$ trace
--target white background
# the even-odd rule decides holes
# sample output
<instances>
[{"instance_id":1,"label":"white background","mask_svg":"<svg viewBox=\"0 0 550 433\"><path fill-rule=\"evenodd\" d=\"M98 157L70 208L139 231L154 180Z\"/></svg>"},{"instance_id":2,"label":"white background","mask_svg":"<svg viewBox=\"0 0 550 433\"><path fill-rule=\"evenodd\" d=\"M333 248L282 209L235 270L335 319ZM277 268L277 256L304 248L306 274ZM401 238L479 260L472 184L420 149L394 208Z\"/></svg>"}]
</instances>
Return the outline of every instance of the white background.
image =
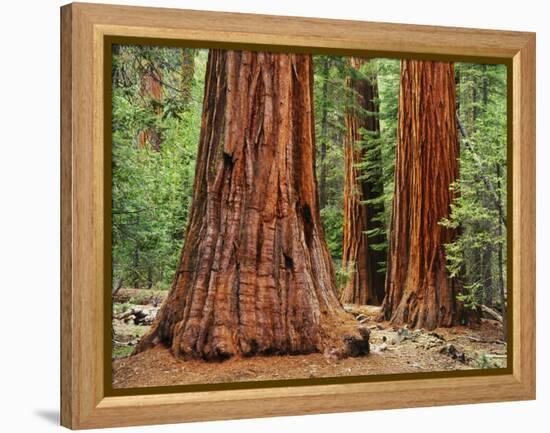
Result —
<instances>
[{"instance_id":1,"label":"white background","mask_svg":"<svg viewBox=\"0 0 550 433\"><path fill-rule=\"evenodd\" d=\"M59 6L63 3L57 0L28 1L12 0L1 3L0 100L0 183L1 187L0 232L0 342L0 397L3 401L0 422L3 431L44 432L58 430L59 390ZM127 431L154 432L212 432L222 430L226 433L336 431L394 432L505 432L520 431L547 424L550 410L547 336L550 312L541 309L550 305L549 284L549 227L545 218L550 206L547 191L550 186L548 84L550 47L548 14L545 9L546 2L533 0L497 1L466 0L454 1L385 0L361 1L342 0L320 1L199 0L161 1L119 1L124 4L286 15L533 31L537 31L538 59L537 149L538 289L538 401L324 415L132 428Z\"/></svg>"}]
</instances>

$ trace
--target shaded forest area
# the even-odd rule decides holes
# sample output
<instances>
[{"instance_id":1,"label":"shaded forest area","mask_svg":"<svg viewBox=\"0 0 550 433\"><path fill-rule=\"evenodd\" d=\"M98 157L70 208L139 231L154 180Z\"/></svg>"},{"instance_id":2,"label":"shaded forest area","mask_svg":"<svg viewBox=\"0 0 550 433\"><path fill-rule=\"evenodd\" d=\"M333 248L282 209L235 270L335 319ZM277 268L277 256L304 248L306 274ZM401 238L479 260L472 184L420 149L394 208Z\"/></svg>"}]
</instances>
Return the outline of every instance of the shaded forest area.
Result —
<instances>
[{"instance_id":1,"label":"shaded forest area","mask_svg":"<svg viewBox=\"0 0 550 433\"><path fill-rule=\"evenodd\" d=\"M113 187L112 187L114 328L114 357L128 355L158 315L156 324L141 341L136 353L161 340L183 357L191 353L205 358L226 358L238 354L331 352L342 337L327 329L345 328L343 339L368 340L341 312L352 305L376 305L377 317L354 310L352 321L367 323L371 334L378 332L380 320L408 329L478 324L487 318L497 322L501 335L489 339L500 345L506 336L506 68L502 65L364 59L332 56L230 54L217 50L116 46L113 49ZM169 306L206 302L200 297L184 301L189 266L202 269L202 259L194 257L203 249L202 232L210 218L250 222L250 234L238 235L240 228L226 233L235 235L236 252L220 250L221 262L199 272L210 274L226 269L221 282L239 277L242 294L243 275L252 278L254 264L230 258L253 256L262 263L263 254L282 257L283 280L279 270L264 268L250 284L265 287L265 293L249 295L266 303L252 308L247 320L245 299L241 302L240 316L213 298L196 318ZM260 236L264 245L270 233L277 234L268 250L240 251L238 245ZM202 203L204 196L231 197L229 209L218 214ZM238 203L269 202L271 196L275 207L260 214L238 208ZM275 302L289 312L272 309L284 280L289 294L297 292L297 299L286 298ZM281 154L303 155L291 165L282 160L270 166L261 162L276 160ZM259 190L246 192L252 175L245 163L257 158L253 178ZM231 287L221 284L213 291L231 296ZM254 142L263 154L247 155L249 147ZM319 299L326 321L316 319ZM181 336L171 334L176 323L182 324ZM240 321L239 336L236 341L231 330ZM264 313L264 318L256 323L254 308ZM275 217L272 229L254 221L271 221ZM315 165L308 170L307 148ZM281 137L295 137L281 148ZM210 320L224 324L210 330ZM298 308L302 316L286 316ZM348 341L344 352L356 351ZM221 152L218 166L214 165L217 152ZM304 270L316 267L308 278ZM289 209L282 219L279 208ZM170 288L174 287L167 302L163 303ZM382 337L371 335L371 343Z\"/></svg>"}]
</instances>

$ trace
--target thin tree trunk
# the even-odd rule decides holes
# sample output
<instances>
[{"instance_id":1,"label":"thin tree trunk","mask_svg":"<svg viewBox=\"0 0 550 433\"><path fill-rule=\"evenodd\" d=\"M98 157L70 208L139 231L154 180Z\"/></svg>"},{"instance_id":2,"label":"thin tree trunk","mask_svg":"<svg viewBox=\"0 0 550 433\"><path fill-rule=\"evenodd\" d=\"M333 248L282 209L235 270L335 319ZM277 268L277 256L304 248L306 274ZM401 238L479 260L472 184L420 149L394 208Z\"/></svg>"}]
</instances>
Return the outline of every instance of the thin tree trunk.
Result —
<instances>
[{"instance_id":1,"label":"thin tree trunk","mask_svg":"<svg viewBox=\"0 0 550 433\"><path fill-rule=\"evenodd\" d=\"M481 275L483 280L484 296L483 303L491 307L494 305L493 300L493 290L492 261L493 263L492 246L490 245L485 245L482 254L482 273Z\"/></svg>"},{"instance_id":2,"label":"thin tree trunk","mask_svg":"<svg viewBox=\"0 0 550 433\"><path fill-rule=\"evenodd\" d=\"M482 273L484 292L485 298L483 302L493 308L494 299L493 280L492 264L493 266L493 248L490 243L486 243L482 255L482 267L483 271ZM488 88L487 65L482 65L482 98L481 100L483 109L483 113L486 117L488 106ZM484 192L482 198L482 204L487 210L490 206L491 200L487 193ZM486 233L491 233L492 229L490 222L485 222L483 228Z\"/></svg>"},{"instance_id":3,"label":"thin tree trunk","mask_svg":"<svg viewBox=\"0 0 550 433\"><path fill-rule=\"evenodd\" d=\"M488 102L488 88L489 82L487 73L488 69L486 64L483 64L482 67L483 74L482 87L482 101L484 108L485 112L487 110Z\"/></svg>"},{"instance_id":4,"label":"thin tree trunk","mask_svg":"<svg viewBox=\"0 0 550 433\"><path fill-rule=\"evenodd\" d=\"M148 263L147 270L147 289L152 289L153 283L153 270L151 265L149 264Z\"/></svg>"},{"instance_id":5,"label":"thin tree trunk","mask_svg":"<svg viewBox=\"0 0 550 433\"><path fill-rule=\"evenodd\" d=\"M361 67L367 64L368 60L363 58L351 57L349 67L356 72L348 78L347 83L350 94L345 116L346 133L344 143L345 166L344 179L344 215L342 267L354 269L353 276L343 289L341 301L345 303L380 305L384 297L384 275L377 270L386 257L386 251L371 249L370 243L381 244L385 243L382 217L384 210L383 202L365 204L365 202L382 196L383 191L381 166L382 162L381 150L377 141L380 131L379 120L377 116L378 108L375 102L378 92L376 82L359 76ZM367 156L370 170L358 167L358 164L364 164ZM369 230L379 230L379 234L372 236L366 235Z\"/></svg>"},{"instance_id":6,"label":"thin tree trunk","mask_svg":"<svg viewBox=\"0 0 550 433\"><path fill-rule=\"evenodd\" d=\"M476 302L484 302L484 294L485 282L483 281L484 273L484 264L482 248L477 244L473 249L473 255L475 259L469 273L470 279L469 283L478 283L481 279L482 287L482 292L477 294ZM475 135L477 128L476 122L478 118L477 101L477 80L474 78L471 88L471 112L470 121L471 123L468 129L469 132ZM478 230L481 228L479 223L474 223ZM482 171L480 171L479 176L483 176L486 174ZM483 199L483 194L482 192L480 198ZM476 181L480 181L477 178Z\"/></svg>"},{"instance_id":7,"label":"thin tree trunk","mask_svg":"<svg viewBox=\"0 0 550 433\"><path fill-rule=\"evenodd\" d=\"M327 166L326 162L328 125L328 111L327 107L328 93L328 80L330 61L328 57L325 57L322 73L324 78L322 89L323 100L322 104L321 127L320 165L319 187L320 207L322 209L327 205Z\"/></svg>"},{"instance_id":8,"label":"thin tree trunk","mask_svg":"<svg viewBox=\"0 0 550 433\"><path fill-rule=\"evenodd\" d=\"M135 242L132 259L132 282L133 288L140 288L141 284L140 283L140 279L139 270L141 265L140 262L140 251L141 247L140 243L137 239ZM140 221L139 214L136 214L136 226L139 226Z\"/></svg>"},{"instance_id":9,"label":"thin tree trunk","mask_svg":"<svg viewBox=\"0 0 550 433\"><path fill-rule=\"evenodd\" d=\"M140 283L139 273L140 261L140 248L139 243L136 243L133 253L133 268L132 266L133 272L133 287L136 288L140 288L141 284Z\"/></svg>"},{"instance_id":10,"label":"thin tree trunk","mask_svg":"<svg viewBox=\"0 0 550 433\"><path fill-rule=\"evenodd\" d=\"M503 268L504 264L503 253L503 245L501 241L498 250L498 270L499 290L499 294L501 306L501 310L503 319L503 337L506 341L508 332L507 317L507 302ZM497 170L498 188L499 203L502 201L502 195L500 192L500 187L501 169L500 164L497 163L496 170ZM502 239L503 233L503 224L499 222L498 230L499 238ZM504 220L502 206L499 206L500 221Z\"/></svg>"},{"instance_id":11,"label":"thin tree trunk","mask_svg":"<svg viewBox=\"0 0 550 433\"><path fill-rule=\"evenodd\" d=\"M112 290L112 296L114 299L114 297L122 287L124 281L123 278L119 278L114 286Z\"/></svg>"},{"instance_id":12,"label":"thin tree trunk","mask_svg":"<svg viewBox=\"0 0 550 433\"><path fill-rule=\"evenodd\" d=\"M191 48L184 48L182 51L181 82L180 91L181 89L184 109L188 109L190 103L192 99L192 88L194 79L195 67L195 50Z\"/></svg>"},{"instance_id":13,"label":"thin tree trunk","mask_svg":"<svg viewBox=\"0 0 550 433\"><path fill-rule=\"evenodd\" d=\"M413 327L432 329L439 326L451 326L458 318L455 296L454 282L448 278L444 245L453 241L456 231L439 225L441 219L449 217L453 194L449 186L458 179L458 164L459 148L457 135L454 67L453 63L411 60L402 60L399 106L398 140L396 154L395 187L391 227L391 235L385 298L382 310L385 318L397 324L407 324Z\"/></svg>"},{"instance_id":14,"label":"thin tree trunk","mask_svg":"<svg viewBox=\"0 0 550 433\"><path fill-rule=\"evenodd\" d=\"M208 59L201 133L196 169L192 206L185 244L172 289L151 330L138 344L135 353L159 343L167 345L177 357L220 359L242 355L322 352L331 351L343 356L368 353L368 330L360 327L344 312L335 295L335 276L320 221L314 159L315 153L312 90L312 61L310 55L257 53L219 50L211 50Z\"/></svg>"},{"instance_id":15,"label":"thin tree trunk","mask_svg":"<svg viewBox=\"0 0 550 433\"><path fill-rule=\"evenodd\" d=\"M477 84L474 80L474 84L472 87L472 105L471 120L472 124L471 131L476 131L477 129L476 124L476 120L478 117L477 94Z\"/></svg>"}]
</instances>

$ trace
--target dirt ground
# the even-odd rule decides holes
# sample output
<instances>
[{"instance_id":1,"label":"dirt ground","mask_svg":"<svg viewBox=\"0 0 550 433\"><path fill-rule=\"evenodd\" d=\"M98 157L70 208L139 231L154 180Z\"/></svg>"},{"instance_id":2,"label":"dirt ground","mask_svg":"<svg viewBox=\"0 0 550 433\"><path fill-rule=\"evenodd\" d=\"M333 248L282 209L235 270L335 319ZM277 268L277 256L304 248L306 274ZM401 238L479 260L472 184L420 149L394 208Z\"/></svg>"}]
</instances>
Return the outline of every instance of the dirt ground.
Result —
<instances>
[{"instance_id":1,"label":"dirt ground","mask_svg":"<svg viewBox=\"0 0 550 433\"><path fill-rule=\"evenodd\" d=\"M419 372L446 371L506 367L506 344L502 339L502 325L494 320L483 319L479 327L467 327L439 328L433 331L415 330L391 326L388 322L376 322L378 307L356 306L345 306L346 310L371 330L371 354L358 358L335 359L319 353L306 355L282 356L262 356L229 360L217 363L194 360L183 361L175 359L166 347L157 347L132 357L127 357L140 337L148 328L151 318L146 315L155 315L159 304L158 296L148 297L137 292L128 294L128 289L117 299L123 307L115 307L113 359L113 388L124 388L251 381L372 375ZM144 316L131 314L136 311L145 311Z\"/></svg>"}]
</instances>

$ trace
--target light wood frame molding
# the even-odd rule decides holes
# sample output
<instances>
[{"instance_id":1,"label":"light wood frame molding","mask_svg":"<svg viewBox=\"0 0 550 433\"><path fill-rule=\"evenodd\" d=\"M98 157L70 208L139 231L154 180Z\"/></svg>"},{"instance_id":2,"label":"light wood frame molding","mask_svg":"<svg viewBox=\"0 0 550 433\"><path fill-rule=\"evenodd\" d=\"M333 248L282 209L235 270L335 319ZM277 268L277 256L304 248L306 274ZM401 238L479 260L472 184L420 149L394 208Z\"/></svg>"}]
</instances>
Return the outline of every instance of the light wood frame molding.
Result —
<instances>
[{"instance_id":1,"label":"light wood frame molding","mask_svg":"<svg viewBox=\"0 0 550 433\"><path fill-rule=\"evenodd\" d=\"M238 418L319 413L531 399L535 399L535 34L531 33L257 15L74 3L61 7L61 383L61 424L72 429ZM462 58L489 58L508 63L511 68L511 130L512 167L511 181L512 255L511 296L513 308L511 336L512 366L507 374L401 380L386 380L374 382L121 396L107 396L105 392L104 341L105 324L103 279L106 263L104 252L104 183L105 175L103 93L104 43L106 35L237 44L292 47L298 49L367 51L397 56L458 56Z\"/></svg>"}]
</instances>

